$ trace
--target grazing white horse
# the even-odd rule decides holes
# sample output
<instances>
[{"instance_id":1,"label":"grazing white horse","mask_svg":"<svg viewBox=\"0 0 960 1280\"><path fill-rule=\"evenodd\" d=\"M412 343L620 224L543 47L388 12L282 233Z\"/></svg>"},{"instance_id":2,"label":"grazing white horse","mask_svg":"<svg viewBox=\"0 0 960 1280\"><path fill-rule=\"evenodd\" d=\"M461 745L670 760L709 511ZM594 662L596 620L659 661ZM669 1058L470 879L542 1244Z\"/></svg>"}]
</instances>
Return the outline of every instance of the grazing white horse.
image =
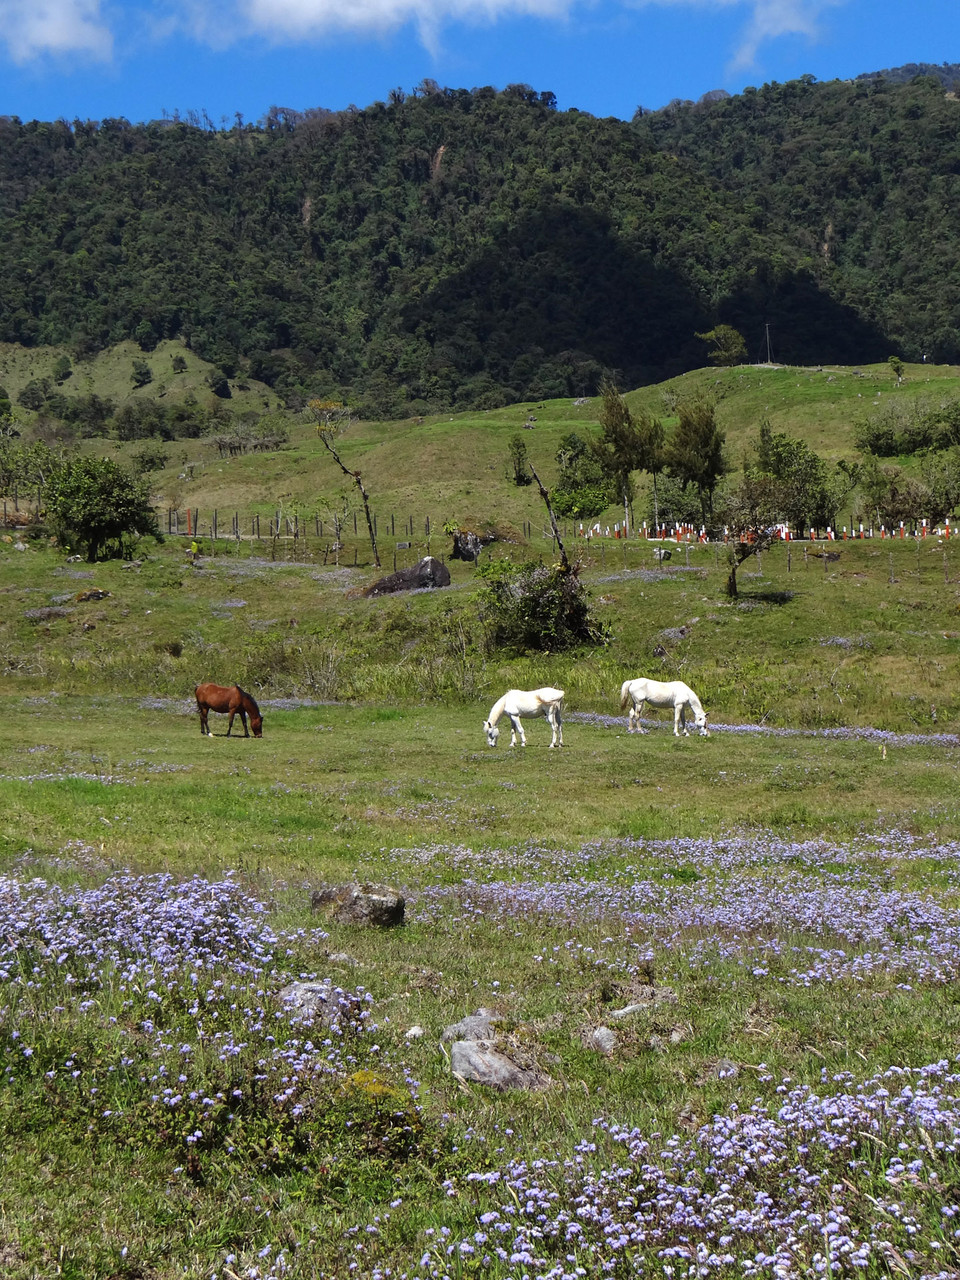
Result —
<instances>
[{"instance_id":1,"label":"grazing white horse","mask_svg":"<svg viewBox=\"0 0 960 1280\"><path fill-rule=\"evenodd\" d=\"M664 682L643 678L625 681L621 688L621 711L631 704L628 721L628 732L636 731L643 732L638 721L645 702L655 709L674 709L674 735L679 736L681 727L685 736L689 736L685 721L685 712L689 711L702 735L709 736L706 726L706 716L698 697L686 684L680 681Z\"/></svg>"},{"instance_id":2,"label":"grazing white horse","mask_svg":"<svg viewBox=\"0 0 960 1280\"><path fill-rule=\"evenodd\" d=\"M533 691L510 690L495 703L484 726L489 746L496 747L500 731L496 726L502 716L507 714L512 724L511 747L515 746L518 733L522 747L527 745L521 719L544 716L552 727L552 737L550 748L563 745L561 718L561 706L565 691L554 688L546 687Z\"/></svg>"}]
</instances>

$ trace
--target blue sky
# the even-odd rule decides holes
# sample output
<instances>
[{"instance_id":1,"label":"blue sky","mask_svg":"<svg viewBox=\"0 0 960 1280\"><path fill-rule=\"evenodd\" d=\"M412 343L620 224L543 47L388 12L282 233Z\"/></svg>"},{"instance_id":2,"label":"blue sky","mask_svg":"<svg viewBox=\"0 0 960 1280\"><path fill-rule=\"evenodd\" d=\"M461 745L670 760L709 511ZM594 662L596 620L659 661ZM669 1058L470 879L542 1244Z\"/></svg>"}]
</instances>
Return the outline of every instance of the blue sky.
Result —
<instances>
[{"instance_id":1,"label":"blue sky","mask_svg":"<svg viewBox=\"0 0 960 1280\"><path fill-rule=\"evenodd\" d=\"M126 117L136 123L176 111L205 111L216 124L238 113L255 122L273 105L292 108L366 106L398 86L408 91L426 77L455 88L523 82L556 93L560 108L576 107L599 116L631 117L638 104L656 109L674 98L695 98L715 87L737 92L745 86L812 74L821 81L910 62L960 62L960 3L956 0L916 0L908 7L894 0L140 0L0 0L0 113L31 119Z\"/></svg>"}]
</instances>

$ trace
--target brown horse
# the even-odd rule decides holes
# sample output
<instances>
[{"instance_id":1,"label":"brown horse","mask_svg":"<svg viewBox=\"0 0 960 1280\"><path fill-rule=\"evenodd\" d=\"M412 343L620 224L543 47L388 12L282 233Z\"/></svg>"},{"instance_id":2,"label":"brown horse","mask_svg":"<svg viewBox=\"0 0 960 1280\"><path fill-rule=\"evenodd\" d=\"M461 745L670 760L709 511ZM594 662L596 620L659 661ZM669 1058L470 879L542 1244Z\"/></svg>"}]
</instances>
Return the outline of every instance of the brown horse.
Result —
<instances>
[{"instance_id":1,"label":"brown horse","mask_svg":"<svg viewBox=\"0 0 960 1280\"><path fill-rule=\"evenodd\" d=\"M208 727L208 712L213 711L219 713L229 713L227 735L229 737L235 715L239 713L244 729L244 736L249 737L247 726L247 715L250 715L250 724L255 738L262 738L262 717L256 701L238 685L223 687L210 682L196 686L195 693L201 724L201 733L208 736L213 736Z\"/></svg>"}]
</instances>

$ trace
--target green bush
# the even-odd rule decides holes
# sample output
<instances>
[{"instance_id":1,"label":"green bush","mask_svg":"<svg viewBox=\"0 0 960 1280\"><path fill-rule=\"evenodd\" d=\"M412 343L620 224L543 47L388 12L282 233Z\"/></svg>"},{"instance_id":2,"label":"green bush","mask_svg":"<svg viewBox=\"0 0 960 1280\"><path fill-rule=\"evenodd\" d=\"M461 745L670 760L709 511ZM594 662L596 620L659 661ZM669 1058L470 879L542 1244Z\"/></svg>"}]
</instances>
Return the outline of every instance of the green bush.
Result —
<instances>
[{"instance_id":1,"label":"green bush","mask_svg":"<svg viewBox=\"0 0 960 1280\"><path fill-rule=\"evenodd\" d=\"M485 639L489 648L507 647L518 650L555 651L570 648L579 644L598 644L606 641L605 629L590 618L589 599L576 568L566 572L560 568L528 563L518 566L505 558L478 565L477 574L482 583L478 596L485 629Z\"/></svg>"}]
</instances>

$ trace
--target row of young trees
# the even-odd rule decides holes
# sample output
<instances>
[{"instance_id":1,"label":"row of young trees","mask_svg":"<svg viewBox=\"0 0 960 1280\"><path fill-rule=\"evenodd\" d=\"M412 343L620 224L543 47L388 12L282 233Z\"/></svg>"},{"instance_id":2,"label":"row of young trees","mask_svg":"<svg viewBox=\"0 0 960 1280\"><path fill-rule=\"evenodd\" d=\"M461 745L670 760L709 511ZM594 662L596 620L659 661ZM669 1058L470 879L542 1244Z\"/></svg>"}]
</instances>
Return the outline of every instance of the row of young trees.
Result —
<instances>
[{"instance_id":1,"label":"row of young trees","mask_svg":"<svg viewBox=\"0 0 960 1280\"><path fill-rule=\"evenodd\" d=\"M725 453L725 435L717 422L715 405L704 396L681 400L676 405L677 425L669 435L662 421L645 409L633 412L612 381L606 380L600 388L599 434L588 440L575 431L563 438L556 455L560 475L552 496L557 512L570 518L591 519L615 503L623 507L625 526L634 524L635 474L643 471L651 477L651 517L658 527L662 518L692 520L709 527L726 523L716 501L719 486L731 469ZM825 464L805 444L773 431L765 422L761 427L756 461L745 463L745 471L758 471L778 481L778 519L796 526L829 524L841 499L841 486L831 477ZM515 482L526 483L526 447L519 434L510 443Z\"/></svg>"}]
</instances>

